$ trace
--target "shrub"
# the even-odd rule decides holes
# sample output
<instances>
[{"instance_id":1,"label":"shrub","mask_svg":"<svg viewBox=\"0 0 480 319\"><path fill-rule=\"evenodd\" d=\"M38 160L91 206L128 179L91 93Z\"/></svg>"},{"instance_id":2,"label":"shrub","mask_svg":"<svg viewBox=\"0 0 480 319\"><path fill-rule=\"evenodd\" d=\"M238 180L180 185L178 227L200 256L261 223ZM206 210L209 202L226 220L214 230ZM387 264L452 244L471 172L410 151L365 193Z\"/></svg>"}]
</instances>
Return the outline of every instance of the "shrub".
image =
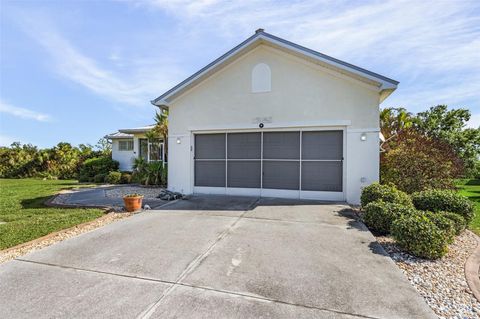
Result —
<instances>
[{"instance_id":1,"label":"shrub","mask_svg":"<svg viewBox=\"0 0 480 319\"><path fill-rule=\"evenodd\" d=\"M93 179L93 182L98 183L104 183L106 178L107 174L100 173L100 174L95 175Z\"/></svg>"},{"instance_id":2,"label":"shrub","mask_svg":"<svg viewBox=\"0 0 480 319\"><path fill-rule=\"evenodd\" d=\"M448 239L444 232L432 221L424 214L419 213L406 216L402 216L398 218L392 223L391 232L400 247L409 253L416 256L429 259L434 259L442 257L447 251L447 245Z\"/></svg>"},{"instance_id":3,"label":"shrub","mask_svg":"<svg viewBox=\"0 0 480 319\"><path fill-rule=\"evenodd\" d=\"M414 130L405 130L395 139L390 141L388 145L384 145L386 151L381 153L381 161L380 178L382 183L391 183L395 184L397 188L408 193L436 188L447 189L452 189L454 186L454 180L460 176L463 170L463 163L454 150L447 142L420 134Z\"/></svg>"},{"instance_id":4,"label":"shrub","mask_svg":"<svg viewBox=\"0 0 480 319\"><path fill-rule=\"evenodd\" d=\"M442 231L443 231L448 243L454 242L453 241L453 240L455 236L455 229L454 222L449 219L443 215L439 213L428 212L424 212L425 216L431 221Z\"/></svg>"},{"instance_id":5,"label":"shrub","mask_svg":"<svg viewBox=\"0 0 480 319\"><path fill-rule=\"evenodd\" d=\"M381 200L385 202L396 203L401 204L407 206L413 206L410 197L405 193L396 189L395 185L382 185L378 183L373 183L362 190L361 199L361 204L364 208L368 203L376 201Z\"/></svg>"},{"instance_id":6,"label":"shrub","mask_svg":"<svg viewBox=\"0 0 480 319\"><path fill-rule=\"evenodd\" d=\"M113 171L108 173L105 179L105 183L106 182L110 184L119 184L121 180L121 177L122 173L115 171Z\"/></svg>"},{"instance_id":7,"label":"shrub","mask_svg":"<svg viewBox=\"0 0 480 319\"><path fill-rule=\"evenodd\" d=\"M462 216L467 224L471 221L474 215L474 208L472 203L465 197L451 190L428 190L413 194L412 196L413 204L417 209L422 210L435 212L446 211L456 213Z\"/></svg>"},{"instance_id":8,"label":"shrub","mask_svg":"<svg viewBox=\"0 0 480 319\"><path fill-rule=\"evenodd\" d=\"M120 184L127 184L131 183L132 179L132 174L131 174L127 172L123 172L121 173Z\"/></svg>"},{"instance_id":9,"label":"shrub","mask_svg":"<svg viewBox=\"0 0 480 319\"><path fill-rule=\"evenodd\" d=\"M453 222L454 229L455 235L459 235L466 227L466 223L464 218L460 215L455 213L449 212L440 212L443 216L447 218Z\"/></svg>"},{"instance_id":10,"label":"shrub","mask_svg":"<svg viewBox=\"0 0 480 319\"><path fill-rule=\"evenodd\" d=\"M412 207L399 204L380 201L372 202L365 206L364 211L363 219L368 228L376 233L384 235L390 233L390 229L393 221L403 215L408 215L416 213Z\"/></svg>"},{"instance_id":11,"label":"shrub","mask_svg":"<svg viewBox=\"0 0 480 319\"><path fill-rule=\"evenodd\" d=\"M109 157L94 157L96 158L87 159L83 164L80 169L80 173L79 175L85 178L94 178L96 175L101 174L107 175L110 171L114 171L118 170L119 164L118 162L113 160Z\"/></svg>"}]
</instances>

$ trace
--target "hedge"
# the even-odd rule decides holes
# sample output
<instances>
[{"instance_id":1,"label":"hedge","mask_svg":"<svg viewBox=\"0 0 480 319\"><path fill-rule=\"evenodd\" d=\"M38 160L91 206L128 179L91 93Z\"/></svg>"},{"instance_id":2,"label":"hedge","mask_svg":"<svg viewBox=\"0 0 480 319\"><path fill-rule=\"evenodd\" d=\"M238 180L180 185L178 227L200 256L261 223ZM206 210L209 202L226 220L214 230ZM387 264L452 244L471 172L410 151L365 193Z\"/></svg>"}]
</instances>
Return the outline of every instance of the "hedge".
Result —
<instances>
[{"instance_id":1,"label":"hedge","mask_svg":"<svg viewBox=\"0 0 480 319\"><path fill-rule=\"evenodd\" d=\"M428 190L415 193L412 196L413 203L416 208L420 210L435 212L446 211L456 213L462 216L467 224L473 219L474 213L474 208L472 203L468 199L468 198L450 190Z\"/></svg>"},{"instance_id":2,"label":"hedge","mask_svg":"<svg viewBox=\"0 0 480 319\"><path fill-rule=\"evenodd\" d=\"M398 218L403 215L409 215L417 212L411 207L400 204L380 201L370 202L364 209L363 220L369 229L374 232L381 235L385 235L390 233L391 226L394 220Z\"/></svg>"},{"instance_id":3,"label":"hedge","mask_svg":"<svg viewBox=\"0 0 480 319\"><path fill-rule=\"evenodd\" d=\"M377 183L373 183L362 190L361 199L361 204L363 208L369 203L381 200L385 202L395 203L411 207L413 207L412 202L409 196L405 193L399 190L392 184L386 185L381 184Z\"/></svg>"}]
</instances>

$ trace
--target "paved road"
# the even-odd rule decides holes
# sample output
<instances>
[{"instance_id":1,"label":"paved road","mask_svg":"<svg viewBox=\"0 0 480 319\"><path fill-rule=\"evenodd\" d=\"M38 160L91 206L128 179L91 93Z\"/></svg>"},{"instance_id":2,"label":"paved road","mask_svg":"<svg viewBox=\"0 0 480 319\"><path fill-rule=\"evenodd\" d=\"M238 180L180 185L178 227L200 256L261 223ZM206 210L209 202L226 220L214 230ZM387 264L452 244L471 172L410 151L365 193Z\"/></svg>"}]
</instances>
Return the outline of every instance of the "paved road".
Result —
<instances>
[{"instance_id":1,"label":"paved road","mask_svg":"<svg viewBox=\"0 0 480 319\"><path fill-rule=\"evenodd\" d=\"M4 318L56 318L65 317L88 318L98 317L127 318L338 318L435 318L430 309L362 224L353 219L348 206L340 204L323 204L315 202L237 197L213 197L196 197L166 205L159 210L145 212L46 248L0 266L0 312Z\"/></svg>"}]
</instances>

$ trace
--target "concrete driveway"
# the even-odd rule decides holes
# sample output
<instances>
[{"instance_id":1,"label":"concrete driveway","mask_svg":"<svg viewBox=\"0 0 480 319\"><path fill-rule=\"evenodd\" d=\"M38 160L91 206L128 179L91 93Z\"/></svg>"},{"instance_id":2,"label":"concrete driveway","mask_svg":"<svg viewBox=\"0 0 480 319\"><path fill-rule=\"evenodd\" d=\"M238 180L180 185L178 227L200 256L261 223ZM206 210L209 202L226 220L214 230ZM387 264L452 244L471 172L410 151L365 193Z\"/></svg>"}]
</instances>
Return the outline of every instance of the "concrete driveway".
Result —
<instances>
[{"instance_id":1,"label":"concrete driveway","mask_svg":"<svg viewBox=\"0 0 480 319\"><path fill-rule=\"evenodd\" d=\"M0 266L0 312L4 318L51 318L70 317L83 318L100 317L125 318L435 318L430 309L362 224L355 221L347 205L291 200L204 196L167 204L159 210L145 212L46 248Z\"/></svg>"}]
</instances>

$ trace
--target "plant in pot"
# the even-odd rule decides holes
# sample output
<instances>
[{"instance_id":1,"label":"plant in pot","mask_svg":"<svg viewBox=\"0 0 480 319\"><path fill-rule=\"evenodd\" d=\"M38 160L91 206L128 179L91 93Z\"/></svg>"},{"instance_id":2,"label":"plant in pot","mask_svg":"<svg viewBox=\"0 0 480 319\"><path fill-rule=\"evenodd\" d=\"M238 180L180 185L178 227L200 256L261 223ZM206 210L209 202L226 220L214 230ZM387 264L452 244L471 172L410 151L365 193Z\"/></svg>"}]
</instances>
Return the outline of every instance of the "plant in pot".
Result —
<instances>
[{"instance_id":1,"label":"plant in pot","mask_svg":"<svg viewBox=\"0 0 480 319\"><path fill-rule=\"evenodd\" d=\"M142 207L143 195L137 193L133 193L131 194L127 194L123 196L124 203L125 207L128 212L132 212L140 210Z\"/></svg>"}]
</instances>

